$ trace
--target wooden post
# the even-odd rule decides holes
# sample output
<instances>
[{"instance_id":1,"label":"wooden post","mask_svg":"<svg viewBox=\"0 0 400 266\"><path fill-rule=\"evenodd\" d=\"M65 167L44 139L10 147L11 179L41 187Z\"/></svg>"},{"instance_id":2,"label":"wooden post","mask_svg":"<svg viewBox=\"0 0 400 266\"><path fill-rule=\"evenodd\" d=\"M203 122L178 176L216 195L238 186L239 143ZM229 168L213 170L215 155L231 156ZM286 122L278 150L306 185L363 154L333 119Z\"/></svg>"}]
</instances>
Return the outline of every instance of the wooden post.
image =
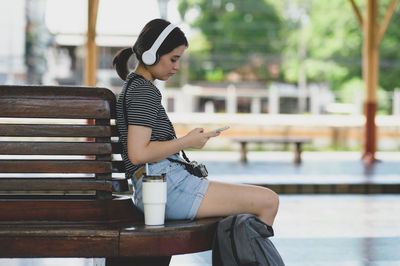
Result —
<instances>
[{"instance_id":1,"label":"wooden post","mask_svg":"<svg viewBox=\"0 0 400 266\"><path fill-rule=\"evenodd\" d=\"M364 150L362 156L363 159L368 165L376 161L375 155L376 147L376 131L375 116L377 108L376 97L376 91L378 83L378 74L379 70L378 66L379 54L378 48L379 44L378 37L378 29L379 29L377 21L378 11L378 5L377 0L367 0L366 11L366 18L364 30L363 53L363 77L365 84L366 91L365 96L364 111L366 119L364 134Z\"/></svg>"},{"instance_id":2,"label":"wooden post","mask_svg":"<svg viewBox=\"0 0 400 266\"><path fill-rule=\"evenodd\" d=\"M355 13L356 17L363 32L363 77L365 84L365 96L364 111L366 120L364 134L364 149L362 157L365 163L370 164L378 160L375 158L376 144L376 130L375 117L377 108L376 95L376 90L378 85L379 69L379 44L383 37L391 18L398 0L391 0L391 1L382 22L381 26L379 26L378 19L378 0L367 0L366 11L366 18L364 22L360 12L354 0L349 0Z\"/></svg>"},{"instance_id":3,"label":"wooden post","mask_svg":"<svg viewBox=\"0 0 400 266\"><path fill-rule=\"evenodd\" d=\"M97 83L96 73L97 69L97 46L95 41L96 35L96 28L99 0L88 0L88 23L87 36L86 49L85 68L84 83L86 86L90 86L94 87ZM87 123L90 124L95 124L95 120L88 120ZM88 137L87 141L93 141L94 139Z\"/></svg>"},{"instance_id":4,"label":"wooden post","mask_svg":"<svg viewBox=\"0 0 400 266\"><path fill-rule=\"evenodd\" d=\"M88 0L88 25L87 36L86 49L85 72L84 81L86 86L96 86L97 80L96 82L97 59L97 48L95 40L96 34L96 26L98 9L99 1L97 0Z\"/></svg>"}]
</instances>

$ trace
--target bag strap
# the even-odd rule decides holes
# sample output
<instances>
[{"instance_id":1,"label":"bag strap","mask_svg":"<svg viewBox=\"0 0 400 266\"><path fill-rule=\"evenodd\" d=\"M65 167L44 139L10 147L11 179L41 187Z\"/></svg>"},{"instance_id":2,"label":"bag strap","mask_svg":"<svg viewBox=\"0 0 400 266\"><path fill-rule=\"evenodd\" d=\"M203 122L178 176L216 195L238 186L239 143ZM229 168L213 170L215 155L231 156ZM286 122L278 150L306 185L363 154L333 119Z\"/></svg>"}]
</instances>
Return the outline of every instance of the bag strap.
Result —
<instances>
[{"instance_id":1,"label":"bag strap","mask_svg":"<svg viewBox=\"0 0 400 266\"><path fill-rule=\"evenodd\" d=\"M134 77L130 79L127 84L123 90L122 107L123 111L123 115L126 128L128 129L128 123L127 112L125 106L125 100L127 92L128 89L132 82L133 82L134 78Z\"/></svg>"},{"instance_id":2,"label":"bag strap","mask_svg":"<svg viewBox=\"0 0 400 266\"><path fill-rule=\"evenodd\" d=\"M123 111L123 115L126 127L128 129L129 124L128 123L128 119L127 112L125 106L125 100L128 89L133 81L136 77L134 75L128 82L123 90L122 107ZM181 150L182 154L182 156L188 164L190 161L188 157L186 155L184 151L185 150ZM175 133L174 133L173 137L176 139L177 137ZM181 162L180 160L179 162Z\"/></svg>"}]
</instances>

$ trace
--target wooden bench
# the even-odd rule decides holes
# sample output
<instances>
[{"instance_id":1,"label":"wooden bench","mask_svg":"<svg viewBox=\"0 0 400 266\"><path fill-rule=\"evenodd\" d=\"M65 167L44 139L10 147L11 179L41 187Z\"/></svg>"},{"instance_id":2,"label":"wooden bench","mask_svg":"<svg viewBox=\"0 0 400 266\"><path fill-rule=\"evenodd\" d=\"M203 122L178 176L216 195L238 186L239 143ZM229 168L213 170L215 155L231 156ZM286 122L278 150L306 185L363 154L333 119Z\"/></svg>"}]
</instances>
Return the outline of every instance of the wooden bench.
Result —
<instances>
[{"instance_id":1,"label":"wooden bench","mask_svg":"<svg viewBox=\"0 0 400 266\"><path fill-rule=\"evenodd\" d=\"M295 146L294 164L300 164L301 162L302 143L310 143L312 139L306 138L282 138L260 137L243 137L241 138L233 138L232 140L240 144L240 152L241 156L240 159L242 163L247 163L248 159L247 158L247 144L250 143L268 143L289 144L294 144Z\"/></svg>"},{"instance_id":2,"label":"wooden bench","mask_svg":"<svg viewBox=\"0 0 400 266\"><path fill-rule=\"evenodd\" d=\"M81 87L20 86L0 86L0 258L73 257L106 258L106 265L168 265L172 255L204 251L210 249L218 218L194 220L168 221L161 227L150 227L144 225L142 213L136 209L129 194L128 182L124 178L124 168L120 156L121 148L118 142L118 134L115 124L115 96L109 89Z\"/></svg>"}]
</instances>

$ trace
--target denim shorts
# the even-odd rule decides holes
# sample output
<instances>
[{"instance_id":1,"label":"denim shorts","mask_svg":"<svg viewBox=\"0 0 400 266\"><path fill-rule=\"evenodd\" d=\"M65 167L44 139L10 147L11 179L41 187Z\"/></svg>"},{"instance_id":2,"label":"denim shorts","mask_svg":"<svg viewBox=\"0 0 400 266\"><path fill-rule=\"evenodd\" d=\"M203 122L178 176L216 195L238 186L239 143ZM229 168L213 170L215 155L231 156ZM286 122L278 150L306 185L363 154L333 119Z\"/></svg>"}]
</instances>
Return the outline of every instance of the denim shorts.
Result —
<instances>
[{"instance_id":1,"label":"denim shorts","mask_svg":"<svg viewBox=\"0 0 400 266\"><path fill-rule=\"evenodd\" d=\"M165 212L166 219L194 219L206 192L209 184L208 180L197 177L187 172L181 164L164 159L158 162L149 164L149 173L152 175L166 174L167 184L167 193L166 214ZM132 182L135 189L134 197L136 206L143 212L142 189L142 178L138 179L133 174ZM173 155L169 157L176 160L182 160L178 155Z\"/></svg>"}]
</instances>

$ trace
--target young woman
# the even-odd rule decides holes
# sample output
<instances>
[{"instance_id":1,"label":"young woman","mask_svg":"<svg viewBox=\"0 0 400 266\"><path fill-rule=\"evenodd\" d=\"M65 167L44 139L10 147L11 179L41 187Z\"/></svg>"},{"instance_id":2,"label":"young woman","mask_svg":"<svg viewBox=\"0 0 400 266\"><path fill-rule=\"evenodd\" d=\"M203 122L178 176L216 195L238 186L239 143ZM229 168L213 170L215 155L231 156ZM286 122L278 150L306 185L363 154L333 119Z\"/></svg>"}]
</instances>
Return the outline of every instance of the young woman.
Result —
<instances>
[{"instance_id":1,"label":"young woman","mask_svg":"<svg viewBox=\"0 0 400 266\"><path fill-rule=\"evenodd\" d=\"M127 171L127 176L131 178L135 189L135 203L143 212L142 193L142 175L144 171L144 164L149 162L149 170L151 174L157 174L166 173L167 183L167 194L166 219L190 219L217 216L225 216L243 213L248 213L256 215L267 224L272 225L277 212L279 203L278 196L271 190L257 186L223 183L210 181L205 178L200 178L188 172L184 164L169 159L184 161L179 155L180 151L188 148L201 149L211 137L217 137L220 133L206 132L201 128L195 128L183 137L177 138L173 127L161 103L161 93L154 84L155 79L166 81L179 70L180 59L188 45L187 40L183 32L177 27L162 19L156 19L149 22L143 29L133 47L124 49L118 52L113 60L113 64L119 76L125 83L117 104L117 123L124 149L123 158ZM128 60L135 53L138 63L134 72L129 73Z\"/></svg>"}]
</instances>

